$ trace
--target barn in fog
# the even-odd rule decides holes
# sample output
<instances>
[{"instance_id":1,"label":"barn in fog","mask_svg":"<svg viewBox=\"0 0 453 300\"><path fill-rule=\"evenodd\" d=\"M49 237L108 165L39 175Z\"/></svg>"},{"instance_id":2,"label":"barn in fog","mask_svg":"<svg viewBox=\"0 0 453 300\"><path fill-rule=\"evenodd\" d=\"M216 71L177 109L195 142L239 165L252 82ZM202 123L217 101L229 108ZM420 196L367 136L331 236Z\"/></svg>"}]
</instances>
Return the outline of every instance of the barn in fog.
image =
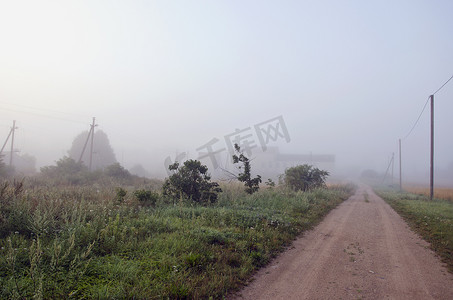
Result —
<instances>
[{"instance_id":1,"label":"barn in fog","mask_svg":"<svg viewBox=\"0 0 453 300\"><path fill-rule=\"evenodd\" d=\"M265 152L254 152L254 158L252 164L253 173L260 174L263 179L271 178L272 179L277 179L279 175L284 173L286 169L295 166L305 164L312 165L320 169L329 171L331 174L335 167L335 155L327 154L298 154L280 153L279 149L275 147L269 147Z\"/></svg>"},{"instance_id":2,"label":"barn in fog","mask_svg":"<svg viewBox=\"0 0 453 300\"><path fill-rule=\"evenodd\" d=\"M277 147L269 147L264 151L256 147L251 151L251 155L248 155L251 161L252 171L252 175L261 175L263 182L269 178L275 181L277 181L280 175L284 173L286 169L297 165L308 164L323 170L328 171L331 175L335 170L335 155L329 154L305 154L281 153ZM208 166L214 178L225 178L225 175L228 175L225 170L235 173L237 171L231 160L231 155L229 155L225 153L215 155L217 162L219 162L220 166L219 168L215 168L209 159L203 159L202 162Z\"/></svg>"}]
</instances>

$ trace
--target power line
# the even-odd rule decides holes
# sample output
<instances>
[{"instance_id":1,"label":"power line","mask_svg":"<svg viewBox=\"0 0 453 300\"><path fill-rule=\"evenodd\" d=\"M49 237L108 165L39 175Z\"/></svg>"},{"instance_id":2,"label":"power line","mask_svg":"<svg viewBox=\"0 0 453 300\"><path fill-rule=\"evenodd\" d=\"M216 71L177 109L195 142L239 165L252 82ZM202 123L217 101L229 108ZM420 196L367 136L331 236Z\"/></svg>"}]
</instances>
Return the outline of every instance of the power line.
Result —
<instances>
[{"instance_id":1,"label":"power line","mask_svg":"<svg viewBox=\"0 0 453 300\"><path fill-rule=\"evenodd\" d=\"M425 110L430 98L429 96L424 106L417 119L414 124L410 130L403 139L404 140L412 133L419 121L422 115Z\"/></svg>"},{"instance_id":2,"label":"power line","mask_svg":"<svg viewBox=\"0 0 453 300\"><path fill-rule=\"evenodd\" d=\"M412 133L419 121L422 115L425 110L428 103L431 97L431 94L427 99L423 108L417 119L414 124L410 130L403 139L404 140ZM453 74L446 82L435 91L432 95L434 95L438 92L445 86L453 79Z\"/></svg>"},{"instance_id":3,"label":"power line","mask_svg":"<svg viewBox=\"0 0 453 300\"><path fill-rule=\"evenodd\" d=\"M434 95L442 89L449 81L453 79L453 74L440 88L435 91L432 95Z\"/></svg>"},{"instance_id":4,"label":"power line","mask_svg":"<svg viewBox=\"0 0 453 300\"><path fill-rule=\"evenodd\" d=\"M42 114L40 113L25 111L18 110L6 108L0 108L0 111L6 111L24 114L33 115L38 117L42 117L44 118L60 120L68 122L83 124L86 124L86 122L79 121L72 119L65 118L54 116Z\"/></svg>"},{"instance_id":5,"label":"power line","mask_svg":"<svg viewBox=\"0 0 453 300\"><path fill-rule=\"evenodd\" d=\"M0 101L0 104L4 104L6 105L18 107L22 109L35 110L47 113L55 113L70 116L79 118L83 117L84 118L88 118L89 116L76 113L72 112L67 112L50 109L39 107L27 105L20 104L7 102L8 101Z\"/></svg>"}]
</instances>

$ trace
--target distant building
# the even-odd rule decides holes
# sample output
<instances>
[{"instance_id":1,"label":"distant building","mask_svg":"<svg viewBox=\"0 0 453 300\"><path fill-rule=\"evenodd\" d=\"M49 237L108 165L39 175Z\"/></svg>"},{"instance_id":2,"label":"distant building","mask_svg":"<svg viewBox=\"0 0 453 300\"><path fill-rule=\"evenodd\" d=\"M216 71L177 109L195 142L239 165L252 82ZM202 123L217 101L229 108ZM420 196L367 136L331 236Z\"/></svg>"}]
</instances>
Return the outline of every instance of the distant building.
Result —
<instances>
[{"instance_id":1,"label":"distant building","mask_svg":"<svg viewBox=\"0 0 453 300\"><path fill-rule=\"evenodd\" d=\"M249 157L251 161L252 171L252 175L260 174L264 183L269 178L277 182L279 176L284 173L287 168L293 167L298 165L307 164L312 165L320 169L328 171L331 173L335 170L335 155L325 154L291 154L281 153L277 147L268 147L266 151L263 151L257 148L252 149L252 153ZM229 177L227 172L224 170L234 173L238 173L238 171L231 160L231 156L226 157L225 155L216 155L218 162L224 162L219 169L214 169L207 158L203 162L209 166L212 175L216 178L220 178Z\"/></svg>"},{"instance_id":2,"label":"distant building","mask_svg":"<svg viewBox=\"0 0 453 300\"><path fill-rule=\"evenodd\" d=\"M264 180L268 178L277 179L279 175L283 174L287 168L293 167L298 165L307 164L312 165L320 169L332 172L335 166L335 155L325 154L288 154L280 153L278 148L274 147L270 148L263 152L254 152L252 157L253 161L252 166L253 173L261 175Z\"/></svg>"}]
</instances>

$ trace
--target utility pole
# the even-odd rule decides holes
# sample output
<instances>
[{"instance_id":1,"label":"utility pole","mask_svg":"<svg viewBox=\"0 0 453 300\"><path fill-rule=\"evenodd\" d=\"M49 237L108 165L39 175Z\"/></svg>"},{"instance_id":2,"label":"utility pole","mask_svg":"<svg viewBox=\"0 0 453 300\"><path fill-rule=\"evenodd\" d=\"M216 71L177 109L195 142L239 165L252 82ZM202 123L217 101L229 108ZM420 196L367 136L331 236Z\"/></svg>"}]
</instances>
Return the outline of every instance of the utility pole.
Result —
<instances>
[{"instance_id":1,"label":"utility pole","mask_svg":"<svg viewBox=\"0 0 453 300\"><path fill-rule=\"evenodd\" d=\"M399 176L400 174L399 179L400 192L401 190L402 192L402 161L401 156L402 158L401 151L401 139L399 139Z\"/></svg>"},{"instance_id":2,"label":"utility pole","mask_svg":"<svg viewBox=\"0 0 453 300\"><path fill-rule=\"evenodd\" d=\"M0 151L0 154L4 152L3 151L10 137L12 136L11 147L10 162L10 166L12 166L13 157L14 147L14 134L16 129L18 129L19 128L15 126L16 122L14 119L13 124L13 126L12 126L7 138L6 138L5 142L2 147Z\"/></svg>"},{"instance_id":3,"label":"utility pole","mask_svg":"<svg viewBox=\"0 0 453 300\"><path fill-rule=\"evenodd\" d=\"M434 188L434 95L430 95L431 107L431 141L430 162L430 200L434 199L433 198Z\"/></svg>"},{"instance_id":4,"label":"utility pole","mask_svg":"<svg viewBox=\"0 0 453 300\"><path fill-rule=\"evenodd\" d=\"M392 189L393 187L393 168L395 160L395 152L393 152L392 155Z\"/></svg>"},{"instance_id":5,"label":"utility pole","mask_svg":"<svg viewBox=\"0 0 453 300\"><path fill-rule=\"evenodd\" d=\"M94 130L95 126L98 126L95 123L95 117L93 117L93 121L91 125L90 126L90 130L89 132L83 148L80 156L78 161L79 163L82 162L82 159L87 146L90 139L91 137L90 153L89 170L91 171L92 166L92 162L94 139Z\"/></svg>"},{"instance_id":6,"label":"utility pole","mask_svg":"<svg viewBox=\"0 0 453 300\"><path fill-rule=\"evenodd\" d=\"M89 132L85 143L79 158L78 163L81 163L82 161L83 156L86 149L86 147L88 143L91 133L91 127Z\"/></svg>"},{"instance_id":7,"label":"utility pole","mask_svg":"<svg viewBox=\"0 0 453 300\"><path fill-rule=\"evenodd\" d=\"M0 151L0 154L4 152L3 151L13 131L13 128L15 128L15 121L13 121L13 127L11 128L9 133Z\"/></svg>"},{"instance_id":8,"label":"utility pole","mask_svg":"<svg viewBox=\"0 0 453 300\"><path fill-rule=\"evenodd\" d=\"M392 174L391 183L393 186L393 161L394 157L392 154L391 160L390 158L389 163L384 176L382 183L384 184L385 182L385 180L390 168L391 165L392 167Z\"/></svg>"},{"instance_id":9,"label":"utility pole","mask_svg":"<svg viewBox=\"0 0 453 300\"><path fill-rule=\"evenodd\" d=\"M91 126L91 138L90 155L89 169L91 172L92 168L92 161L93 153L94 137L94 129L96 125L95 122L95 117L93 117L93 122Z\"/></svg>"},{"instance_id":10,"label":"utility pole","mask_svg":"<svg viewBox=\"0 0 453 300\"><path fill-rule=\"evenodd\" d=\"M13 124L13 126L12 126L7 138L6 139L0 151L0 154L4 152L3 151L10 137L12 138L11 141L11 147L10 160L9 165L12 166L13 160L14 146L14 142L15 130L19 128L17 127L16 126L16 122L14 119Z\"/></svg>"},{"instance_id":11,"label":"utility pole","mask_svg":"<svg viewBox=\"0 0 453 300\"><path fill-rule=\"evenodd\" d=\"M10 166L12 166L13 159L14 145L15 129L17 129L16 125L16 121L14 119L13 124L13 126L11 130L12 130L11 141L11 147L10 162Z\"/></svg>"}]
</instances>

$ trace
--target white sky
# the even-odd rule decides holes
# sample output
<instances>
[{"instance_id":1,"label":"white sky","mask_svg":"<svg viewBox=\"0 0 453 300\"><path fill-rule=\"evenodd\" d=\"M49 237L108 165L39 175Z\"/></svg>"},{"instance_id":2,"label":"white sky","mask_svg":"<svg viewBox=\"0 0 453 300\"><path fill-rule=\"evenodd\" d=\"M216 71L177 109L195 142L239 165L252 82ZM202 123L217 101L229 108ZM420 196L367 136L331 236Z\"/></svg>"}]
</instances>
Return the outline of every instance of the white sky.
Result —
<instances>
[{"instance_id":1,"label":"white sky","mask_svg":"<svg viewBox=\"0 0 453 300\"><path fill-rule=\"evenodd\" d=\"M24 1L0 0L0 139L3 144L13 120L17 120L17 148L38 158L38 166L52 164L66 153L76 135L89 127L92 117L96 117L99 128L107 133L119 161L128 167L141 162L146 168L163 168L164 158L183 150L196 155L195 149L216 137L222 139L237 128L242 129L278 116L283 116L291 136L291 143L278 142L282 152L336 154L338 168L373 168L384 172L392 152L397 152L397 141L409 131L429 96L453 74L453 1L98 1ZM436 168L441 169L453 162L453 80L436 95ZM405 172L428 175L429 141L429 112L427 108L413 134L403 142Z\"/></svg>"}]
</instances>

